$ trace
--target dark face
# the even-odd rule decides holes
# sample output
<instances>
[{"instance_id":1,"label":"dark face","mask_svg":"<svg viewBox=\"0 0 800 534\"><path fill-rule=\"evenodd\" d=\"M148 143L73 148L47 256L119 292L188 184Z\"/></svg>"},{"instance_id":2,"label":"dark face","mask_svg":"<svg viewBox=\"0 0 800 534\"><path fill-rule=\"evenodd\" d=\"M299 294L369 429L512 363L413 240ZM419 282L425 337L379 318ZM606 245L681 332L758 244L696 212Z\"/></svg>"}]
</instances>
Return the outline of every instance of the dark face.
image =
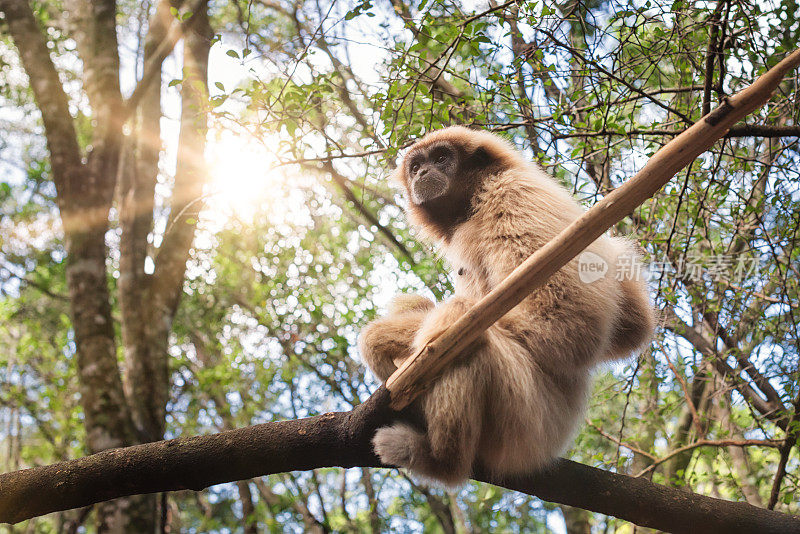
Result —
<instances>
[{"instance_id":1,"label":"dark face","mask_svg":"<svg viewBox=\"0 0 800 534\"><path fill-rule=\"evenodd\" d=\"M419 148L413 147L403 162L405 183L411 208L443 238L448 240L457 225L467 220L471 215L473 208L473 198L486 176L499 170L493 159L484 149L480 148L470 151L461 144L452 141L440 140Z\"/></svg>"},{"instance_id":2,"label":"dark face","mask_svg":"<svg viewBox=\"0 0 800 534\"><path fill-rule=\"evenodd\" d=\"M407 164L408 187L410 194L410 200L417 205L429 204L448 195L455 186L457 171L459 167L459 153L448 143L441 143L415 151Z\"/></svg>"}]
</instances>

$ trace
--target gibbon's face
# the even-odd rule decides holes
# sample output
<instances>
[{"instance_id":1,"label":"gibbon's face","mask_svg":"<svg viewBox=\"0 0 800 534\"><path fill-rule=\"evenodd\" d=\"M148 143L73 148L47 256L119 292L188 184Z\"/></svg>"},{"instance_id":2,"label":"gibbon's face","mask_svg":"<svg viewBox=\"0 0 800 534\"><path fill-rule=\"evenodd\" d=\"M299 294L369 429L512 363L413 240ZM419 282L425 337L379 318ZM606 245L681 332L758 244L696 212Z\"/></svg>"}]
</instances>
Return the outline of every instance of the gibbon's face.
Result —
<instances>
[{"instance_id":1,"label":"gibbon's face","mask_svg":"<svg viewBox=\"0 0 800 534\"><path fill-rule=\"evenodd\" d=\"M484 148L469 148L456 140L438 139L431 142L422 141L413 146L404 159L402 167L401 180L406 189L409 202L409 208L417 222L424 225L440 238L448 239L458 224L468 219L472 211L472 198L492 166L494 160Z\"/></svg>"},{"instance_id":2,"label":"gibbon's face","mask_svg":"<svg viewBox=\"0 0 800 534\"><path fill-rule=\"evenodd\" d=\"M412 153L407 165L408 186L410 194L410 200L418 205L422 205L431 203L446 196L455 185L456 172L459 167L459 155L455 147L450 143L441 142L427 148L422 148Z\"/></svg>"}]
</instances>

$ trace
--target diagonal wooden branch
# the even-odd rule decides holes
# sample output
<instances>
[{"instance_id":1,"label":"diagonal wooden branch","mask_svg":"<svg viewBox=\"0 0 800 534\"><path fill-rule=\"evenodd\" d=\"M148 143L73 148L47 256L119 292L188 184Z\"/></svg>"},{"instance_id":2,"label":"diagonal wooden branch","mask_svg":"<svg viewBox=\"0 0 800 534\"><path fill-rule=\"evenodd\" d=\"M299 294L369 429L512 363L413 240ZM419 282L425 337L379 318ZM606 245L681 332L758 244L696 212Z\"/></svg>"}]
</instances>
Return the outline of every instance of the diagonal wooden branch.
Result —
<instances>
[{"instance_id":1,"label":"diagonal wooden branch","mask_svg":"<svg viewBox=\"0 0 800 534\"><path fill-rule=\"evenodd\" d=\"M710 147L743 117L766 103L787 72L800 65L800 48L738 93L725 99L722 104L659 150L635 176L601 200L547 244L533 254L515 270L500 284L442 334L407 360L385 383L392 396L392 408L403 409L425 389L453 359L485 330L519 303L591 243L642 203L651 197L681 169Z\"/></svg>"}]
</instances>

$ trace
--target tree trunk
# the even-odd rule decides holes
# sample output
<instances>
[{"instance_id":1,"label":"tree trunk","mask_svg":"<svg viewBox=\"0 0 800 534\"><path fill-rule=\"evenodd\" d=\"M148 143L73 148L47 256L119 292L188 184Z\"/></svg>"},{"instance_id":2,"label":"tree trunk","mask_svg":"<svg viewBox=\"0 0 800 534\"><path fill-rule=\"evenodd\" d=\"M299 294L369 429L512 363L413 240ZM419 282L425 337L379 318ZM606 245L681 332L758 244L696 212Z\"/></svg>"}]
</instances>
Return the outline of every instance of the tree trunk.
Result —
<instances>
[{"instance_id":1,"label":"tree trunk","mask_svg":"<svg viewBox=\"0 0 800 534\"><path fill-rule=\"evenodd\" d=\"M155 188L158 176L161 147L160 121L161 117L161 69L148 86L140 99L137 135L129 141L125 155L127 159L121 170L120 221L121 225L119 295L121 314L121 330L125 351L125 386L131 406L134 421L145 439L156 440L163 436L163 421L149 416L143 399L148 394L147 385L155 375L153 344L147 327L153 322L152 306L148 297L150 277L144 270L149 248L148 236L152 229ZM169 10L173 3L168 0L160 0L150 21L144 47L144 65L153 62L158 49L166 37L172 18Z\"/></svg>"}]
</instances>

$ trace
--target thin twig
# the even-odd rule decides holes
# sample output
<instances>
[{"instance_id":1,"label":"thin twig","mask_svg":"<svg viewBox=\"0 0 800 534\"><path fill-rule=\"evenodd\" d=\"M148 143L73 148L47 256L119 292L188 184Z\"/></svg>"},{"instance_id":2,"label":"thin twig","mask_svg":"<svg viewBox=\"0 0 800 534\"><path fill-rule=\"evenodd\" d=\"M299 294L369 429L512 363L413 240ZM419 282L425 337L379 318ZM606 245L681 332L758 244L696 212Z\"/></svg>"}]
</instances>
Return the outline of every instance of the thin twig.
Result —
<instances>
[{"instance_id":1,"label":"thin twig","mask_svg":"<svg viewBox=\"0 0 800 534\"><path fill-rule=\"evenodd\" d=\"M780 440L765 440L753 439L735 440L731 439L725 440L712 440L702 439L689 444L675 449L666 455L653 460L653 463L649 465L634 476L638 478L652 471L655 467L684 452L700 447L710 446L717 447L726 447L733 446L740 447L757 446L777 448L781 446Z\"/></svg>"},{"instance_id":2,"label":"thin twig","mask_svg":"<svg viewBox=\"0 0 800 534\"><path fill-rule=\"evenodd\" d=\"M688 390L686 383L681 374L677 369L668 356L664 354L666 360L675 377L678 381L681 387L685 399L691 413L693 425L695 426L698 436L703 435L703 430L696 407Z\"/></svg>"},{"instance_id":3,"label":"thin twig","mask_svg":"<svg viewBox=\"0 0 800 534\"><path fill-rule=\"evenodd\" d=\"M585 423L596 431L602 436L618 445L650 459L651 460L657 460L656 456L642 449L621 440L621 439L609 434L593 423L587 418L585 418Z\"/></svg>"}]
</instances>

